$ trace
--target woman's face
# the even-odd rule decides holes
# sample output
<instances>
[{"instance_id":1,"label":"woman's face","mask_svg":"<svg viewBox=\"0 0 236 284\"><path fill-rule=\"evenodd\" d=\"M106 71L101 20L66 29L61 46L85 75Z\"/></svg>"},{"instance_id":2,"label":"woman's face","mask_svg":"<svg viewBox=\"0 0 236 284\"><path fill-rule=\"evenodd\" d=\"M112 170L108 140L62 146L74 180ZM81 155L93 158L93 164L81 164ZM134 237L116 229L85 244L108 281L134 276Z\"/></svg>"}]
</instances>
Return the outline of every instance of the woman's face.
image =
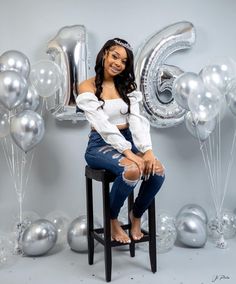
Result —
<instances>
[{"instance_id":1,"label":"woman's face","mask_svg":"<svg viewBox=\"0 0 236 284\"><path fill-rule=\"evenodd\" d=\"M127 59L127 54L125 48L124 48L121 46L114 46L109 49L104 56L104 75L109 77L113 77L120 74L121 73L125 70Z\"/></svg>"}]
</instances>

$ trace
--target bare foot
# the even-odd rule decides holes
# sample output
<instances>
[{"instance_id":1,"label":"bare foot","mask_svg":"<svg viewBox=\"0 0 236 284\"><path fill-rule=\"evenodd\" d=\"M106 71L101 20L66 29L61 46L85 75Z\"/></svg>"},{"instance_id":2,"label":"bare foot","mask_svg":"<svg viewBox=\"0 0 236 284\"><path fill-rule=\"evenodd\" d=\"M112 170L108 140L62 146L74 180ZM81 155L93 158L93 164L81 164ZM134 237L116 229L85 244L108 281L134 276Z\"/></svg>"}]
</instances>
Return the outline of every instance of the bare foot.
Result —
<instances>
[{"instance_id":1,"label":"bare foot","mask_svg":"<svg viewBox=\"0 0 236 284\"><path fill-rule=\"evenodd\" d=\"M112 219L111 222L111 233L112 239L121 243L130 243L131 241L129 237L122 228L119 221L116 219Z\"/></svg>"},{"instance_id":2,"label":"bare foot","mask_svg":"<svg viewBox=\"0 0 236 284\"><path fill-rule=\"evenodd\" d=\"M143 237L143 233L141 231L141 218L137 218L133 216L133 212L131 210L130 212L131 228L131 234L133 239L135 240L139 240Z\"/></svg>"}]
</instances>

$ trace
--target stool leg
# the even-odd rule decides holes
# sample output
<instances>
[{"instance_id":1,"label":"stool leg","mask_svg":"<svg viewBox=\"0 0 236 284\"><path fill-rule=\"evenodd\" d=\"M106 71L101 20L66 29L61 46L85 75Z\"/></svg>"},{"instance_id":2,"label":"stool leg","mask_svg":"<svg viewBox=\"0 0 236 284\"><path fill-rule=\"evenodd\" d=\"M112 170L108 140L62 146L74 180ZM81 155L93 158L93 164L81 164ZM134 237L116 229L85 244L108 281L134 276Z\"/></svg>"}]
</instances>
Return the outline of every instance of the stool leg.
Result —
<instances>
[{"instance_id":1,"label":"stool leg","mask_svg":"<svg viewBox=\"0 0 236 284\"><path fill-rule=\"evenodd\" d=\"M133 192L129 195L128 200L128 218L130 227L129 230L129 236L131 239L132 240L131 233L131 222L129 216L131 209L132 211L134 200L134 194ZM132 257L136 256L135 255L135 243L136 242L132 241L131 242L129 245L130 255Z\"/></svg>"},{"instance_id":2,"label":"stool leg","mask_svg":"<svg viewBox=\"0 0 236 284\"><path fill-rule=\"evenodd\" d=\"M88 249L88 262L91 266L93 264L94 258L94 239L92 234L94 229L93 218L93 201L92 184L92 180L86 177L86 185L87 211L87 231Z\"/></svg>"},{"instance_id":3,"label":"stool leg","mask_svg":"<svg viewBox=\"0 0 236 284\"><path fill-rule=\"evenodd\" d=\"M110 205L109 186L109 182L108 184L105 180L103 183L103 208L104 228L104 249L105 265L105 269L106 281L109 282L111 281L112 258L111 253L111 235L110 216Z\"/></svg>"},{"instance_id":4,"label":"stool leg","mask_svg":"<svg viewBox=\"0 0 236 284\"><path fill-rule=\"evenodd\" d=\"M157 266L156 253L156 230L155 205L155 200L153 200L148 209L148 216L149 234L149 253L151 266L151 270L154 274L157 270Z\"/></svg>"}]
</instances>

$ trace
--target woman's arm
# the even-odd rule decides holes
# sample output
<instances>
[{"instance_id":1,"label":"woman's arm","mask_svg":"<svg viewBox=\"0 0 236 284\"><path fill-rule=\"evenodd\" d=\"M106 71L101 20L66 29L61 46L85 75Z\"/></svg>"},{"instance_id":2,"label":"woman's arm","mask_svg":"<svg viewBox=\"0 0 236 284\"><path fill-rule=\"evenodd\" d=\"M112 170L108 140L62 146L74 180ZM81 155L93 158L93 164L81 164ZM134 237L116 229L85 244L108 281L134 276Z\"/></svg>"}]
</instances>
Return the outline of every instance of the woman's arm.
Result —
<instances>
[{"instance_id":1,"label":"woman's arm","mask_svg":"<svg viewBox=\"0 0 236 284\"><path fill-rule=\"evenodd\" d=\"M81 92L76 100L77 106L84 111L86 118L89 122L102 137L106 143L114 147L117 151L121 153L126 150L131 148L131 143L125 139L123 135L122 135L117 127L109 122L108 117L104 112L101 107L101 103L95 95L88 87L87 89L85 84L85 86L79 86Z\"/></svg>"},{"instance_id":2,"label":"woman's arm","mask_svg":"<svg viewBox=\"0 0 236 284\"><path fill-rule=\"evenodd\" d=\"M130 129L134 142L134 143L138 149L141 153L145 153L148 150L152 149L152 145L150 133L150 125L148 120L143 116L140 113L139 103L141 102L142 98L142 93L137 91L135 91L127 95L131 98L130 99L131 106L130 107L130 112L128 120Z\"/></svg>"}]
</instances>

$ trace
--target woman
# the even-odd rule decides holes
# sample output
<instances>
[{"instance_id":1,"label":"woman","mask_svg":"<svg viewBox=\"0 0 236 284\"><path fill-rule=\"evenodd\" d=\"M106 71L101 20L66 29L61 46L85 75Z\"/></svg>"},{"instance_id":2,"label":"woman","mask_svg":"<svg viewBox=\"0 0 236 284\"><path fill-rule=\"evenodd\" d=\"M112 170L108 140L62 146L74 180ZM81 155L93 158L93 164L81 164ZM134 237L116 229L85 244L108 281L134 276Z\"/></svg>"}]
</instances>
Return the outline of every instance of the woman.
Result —
<instances>
[{"instance_id":1,"label":"woman","mask_svg":"<svg viewBox=\"0 0 236 284\"><path fill-rule=\"evenodd\" d=\"M152 201L164 181L164 169L161 163L156 158L153 153L151 140L149 130L150 128L148 120L139 113L139 104L142 99L142 94L136 90L133 61L133 53L129 44L123 39L115 38L107 41L100 51L97 56L95 68L96 76L81 83L78 88L77 106L85 112L85 115L91 126L91 130L85 156L88 165L94 168L103 168L112 172L117 176L112 186L110 194L111 236L115 240L122 243L128 243L131 241L129 237L122 228L118 220L118 215L120 210L129 194L133 191L138 182L142 180L138 195L135 200L133 209L130 213L131 227L131 235L134 240L140 240L143 236L141 229L141 217Z\"/></svg>"}]
</instances>

